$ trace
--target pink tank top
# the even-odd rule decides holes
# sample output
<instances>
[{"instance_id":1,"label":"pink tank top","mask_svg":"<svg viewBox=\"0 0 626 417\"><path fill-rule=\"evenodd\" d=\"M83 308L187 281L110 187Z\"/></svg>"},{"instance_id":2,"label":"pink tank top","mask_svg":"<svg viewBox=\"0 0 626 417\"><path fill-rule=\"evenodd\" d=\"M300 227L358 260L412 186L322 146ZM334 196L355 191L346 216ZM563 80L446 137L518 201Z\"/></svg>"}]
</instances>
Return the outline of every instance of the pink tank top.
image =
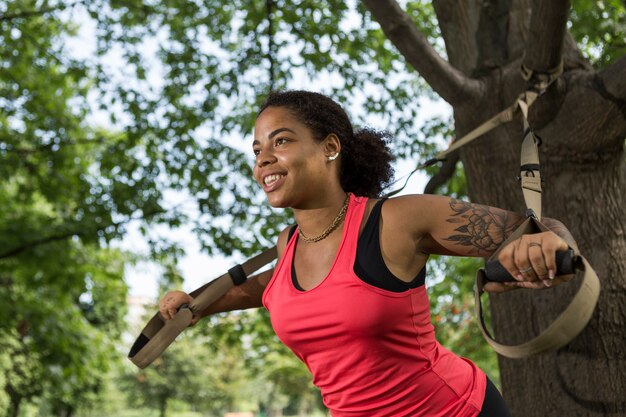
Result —
<instances>
[{"instance_id":1,"label":"pink tank top","mask_svg":"<svg viewBox=\"0 0 626 417\"><path fill-rule=\"evenodd\" d=\"M313 382L321 391L324 403L334 417L414 417L418 416L439 417L468 417L478 415L482 406L486 385L486 376L471 361L459 357L442 347L436 340L430 318L429 303L424 285L398 294L372 286L359 279L353 271L359 230L367 202L366 198L351 196L340 245L335 260L327 277L316 287L307 291L296 290L291 279L291 271L297 233L292 236L263 295L263 303L270 313L272 325L278 337L306 364L313 376ZM298 271L302 276L307 271Z\"/></svg>"}]
</instances>

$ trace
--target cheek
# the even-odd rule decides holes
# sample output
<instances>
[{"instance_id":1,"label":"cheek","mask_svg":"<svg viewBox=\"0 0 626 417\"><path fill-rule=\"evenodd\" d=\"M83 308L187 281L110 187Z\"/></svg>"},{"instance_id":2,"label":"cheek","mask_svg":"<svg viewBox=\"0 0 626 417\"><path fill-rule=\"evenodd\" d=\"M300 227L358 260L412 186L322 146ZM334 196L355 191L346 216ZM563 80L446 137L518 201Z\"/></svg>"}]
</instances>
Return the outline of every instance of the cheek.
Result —
<instances>
[{"instance_id":1,"label":"cheek","mask_svg":"<svg viewBox=\"0 0 626 417\"><path fill-rule=\"evenodd\" d=\"M252 167L253 169L253 177L255 180L255 181L259 182L259 170L257 165L256 162L254 162Z\"/></svg>"},{"instance_id":2,"label":"cheek","mask_svg":"<svg viewBox=\"0 0 626 417\"><path fill-rule=\"evenodd\" d=\"M315 160L309 160L306 168L308 173L313 176L320 179L325 179L329 176L328 167L324 159L317 159Z\"/></svg>"}]
</instances>

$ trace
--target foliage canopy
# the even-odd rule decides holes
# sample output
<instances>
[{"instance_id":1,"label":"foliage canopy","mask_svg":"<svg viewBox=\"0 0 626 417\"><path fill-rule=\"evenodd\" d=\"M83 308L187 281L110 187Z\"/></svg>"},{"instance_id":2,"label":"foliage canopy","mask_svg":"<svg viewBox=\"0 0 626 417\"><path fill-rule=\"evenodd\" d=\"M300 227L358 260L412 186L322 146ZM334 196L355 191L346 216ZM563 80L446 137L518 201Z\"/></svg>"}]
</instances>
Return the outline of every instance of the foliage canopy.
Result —
<instances>
[{"instance_id":1,"label":"foliage canopy","mask_svg":"<svg viewBox=\"0 0 626 417\"><path fill-rule=\"evenodd\" d=\"M434 98L433 92L408 66L360 3L331 0L142 1L11 0L0 5L0 115L0 299L7 300L0 305L0 381L8 394L0 395L0 410L43 397L55 413L85 406L90 393L98 394L124 327L126 286L122 279L125 265L135 258L112 247L111 242L125 237L130 223L138 224L150 243L152 259L173 266L184 251L162 231L190 224L207 254L251 254L268 245L289 219L289 214L271 211L252 182L248 141L258 105L270 89L315 87L345 104L357 125L373 124L395 133L394 149L399 157L424 160L436 152L436 137L450 139L449 120L435 119L419 125L420 97ZM621 1L574 0L570 29L587 55L601 67L625 54L626 8ZM244 359L273 383L300 390L306 377L280 354L261 359L252 354ZM285 352L267 340L267 319L260 315L237 324L220 323L225 338L243 333L255 335L249 352ZM403 6L418 27L441 52L445 54L432 6L425 1L404 1ZM456 326L466 317L449 306L467 303L462 295L447 307L434 305ZM462 194L464 188L458 175L442 192ZM435 300L451 291L453 284L436 289ZM89 42L76 43L87 32Z\"/></svg>"}]
</instances>

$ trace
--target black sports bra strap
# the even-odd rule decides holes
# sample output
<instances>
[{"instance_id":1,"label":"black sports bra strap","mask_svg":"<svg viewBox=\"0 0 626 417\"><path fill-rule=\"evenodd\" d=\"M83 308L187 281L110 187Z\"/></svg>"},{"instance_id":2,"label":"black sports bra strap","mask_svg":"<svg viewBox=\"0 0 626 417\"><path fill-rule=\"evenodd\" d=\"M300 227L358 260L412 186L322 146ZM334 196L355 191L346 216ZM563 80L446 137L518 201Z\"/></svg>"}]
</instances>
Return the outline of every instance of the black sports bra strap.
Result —
<instances>
[{"instance_id":1,"label":"black sports bra strap","mask_svg":"<svg viewBox=\"0 0 626 417\"><path fill-rule=\"evenodd\" d=\"M293 225L290 229L288 233L288 241L291 240L292 237L296 230L297 226L298 225Z\"/></svg>"},{"instance_id":2,"label":"black sports bra strap","mask_svg":"<svg viewBox=\"0 0 626 417\"><path fill-rule=\"evenodd\" d=\"M379 221L383 203L389 198L385 197L377 201L371 211L362 232L362 235L368 235L374 232L378 235L377 230L379 226ZM376 228L376 231L371 229Z\"/></svg>"}]
</instances>

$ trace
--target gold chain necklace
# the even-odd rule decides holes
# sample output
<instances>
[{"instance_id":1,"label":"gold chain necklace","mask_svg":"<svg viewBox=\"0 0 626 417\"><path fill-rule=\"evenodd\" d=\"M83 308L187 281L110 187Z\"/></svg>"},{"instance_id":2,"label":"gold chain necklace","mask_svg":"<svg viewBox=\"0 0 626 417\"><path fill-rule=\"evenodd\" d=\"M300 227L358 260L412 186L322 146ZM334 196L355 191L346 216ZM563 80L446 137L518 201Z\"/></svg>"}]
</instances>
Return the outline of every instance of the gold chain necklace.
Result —
<instances>
[{"instance_id":1,"label":"gold chain necklace","mask_svg":"<svg viewBox=\"0 0 626 417\"><path fill-rule=\"evenodd\" d=\"M312 243L320 241L324 239L338 227L341 223L344 218L347 211L349 200L349 194L348 194L341 209L330 225L319 235L314 237L307 237L299 227L298 231L299 235L304 241L308 243Z\"/></svg>"}]
</instances>

